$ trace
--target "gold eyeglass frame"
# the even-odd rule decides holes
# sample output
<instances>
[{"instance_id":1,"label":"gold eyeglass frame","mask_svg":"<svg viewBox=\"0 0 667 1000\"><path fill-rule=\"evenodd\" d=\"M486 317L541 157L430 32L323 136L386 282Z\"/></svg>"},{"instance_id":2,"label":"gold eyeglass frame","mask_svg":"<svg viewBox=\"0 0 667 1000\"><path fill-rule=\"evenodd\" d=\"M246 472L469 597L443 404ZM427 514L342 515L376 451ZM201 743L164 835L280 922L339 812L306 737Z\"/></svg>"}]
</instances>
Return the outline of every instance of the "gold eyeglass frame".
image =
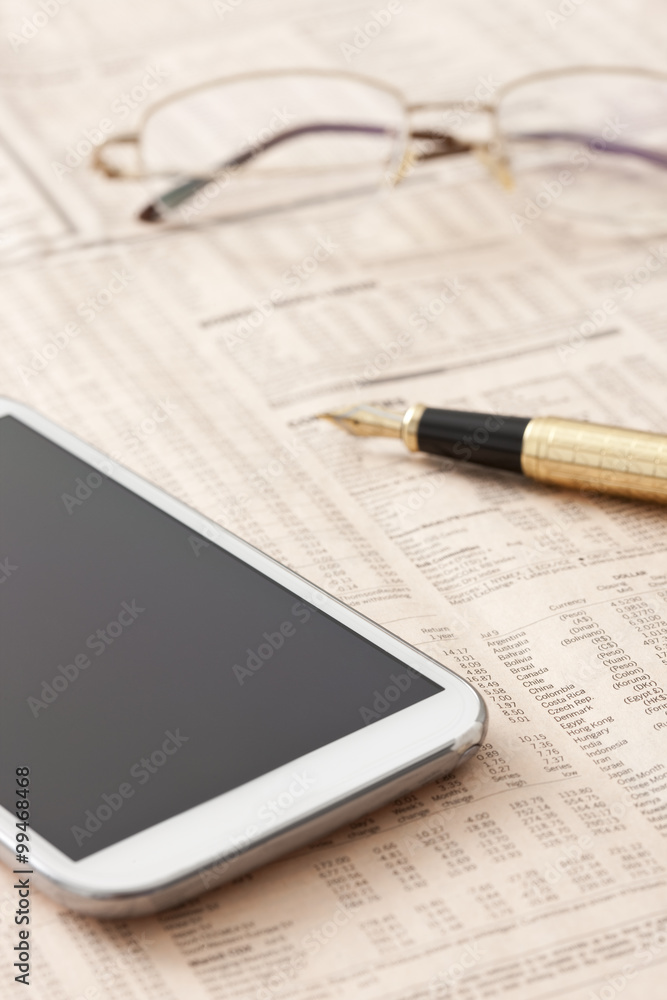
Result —
<instances>
[{"instance_id":1,"label":"gold eyeglass frame","mask_svg":"<svg viewBox=\"0 0 667 1000\"><path fill-rule=\"evenodd\" d=\"M390 187L396 186L407 176L416 162L471 151L506 189L513 187L513 178L499 119L499 110L505 97L520 87L546 80L575 75L625 75L660 80L667 83L667 72L647 67L578 65L545 70L519 77L498 87L492 101L479 101L471 113L487 115L490 123L490 135L485 141L464 140L444 131L411 129L410 120L416 113L466 110L465 102L471 98L411 103L407 101L402 91L390 84L366 75L347 70L308 68L284 68L249 71L218 78L177 91L151 104L143 113L136 131L107 137L92 153L90 166L110 179L139 180L162 177L174 178L174 172L154 171L146 168L142 154L141 139L147 124L153 116L166 106L198 92L244 81L297 76L355 81L393 97L403 113L403 129L396 135L398 168L385 175ZM128 169L109 162L107 155L110 147L134 145L136 169ZM221 172L214 170L195 179L213 181ZM425 141L426 145L419 149L419 140Z\"/></svg>"}]
</instances>

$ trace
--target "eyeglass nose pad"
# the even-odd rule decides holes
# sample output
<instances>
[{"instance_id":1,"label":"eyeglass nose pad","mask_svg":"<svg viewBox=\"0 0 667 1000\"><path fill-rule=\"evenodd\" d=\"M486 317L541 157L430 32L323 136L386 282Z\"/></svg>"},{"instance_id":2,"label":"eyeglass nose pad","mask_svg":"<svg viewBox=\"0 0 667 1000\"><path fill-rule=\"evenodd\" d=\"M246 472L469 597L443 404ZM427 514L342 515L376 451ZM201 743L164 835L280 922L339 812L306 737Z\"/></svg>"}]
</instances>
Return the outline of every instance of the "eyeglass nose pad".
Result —
<instances>
[{"instance_id":1,"label":"eyeglass nose pad","mask_svg":"<svg viewBox=\"0 0 667 1000\"><path fill-rule=\"evenodd\" d=\"M515 189L515 179L508 159L501 147L496 143L484 143L474 146L473 153L485 167L496 181L509 193Z\"/></svg>"},{"instance_id":2,"label":"eyeglass nose pad","mask_svg":"<svg viewBox=\"0 0 667 1000\"><path fill-rule=\"evenodd\" d=\"M408 146L406 146L401 162L395 172L391 173L388 177L389 182L391 187L395 187L405 179L413 170L418 159L418 155L416 151Z\"/></svg>"},{"instance_id":3,"label":"eyeglass nose pad","mask_svg":"<svg viewBox=\"0 0 667 1000\"><path fill-rule=\"evenodd\" d=\"M137 178L141 175L137 169L138 164L128 167L121 163L113 163L113 152L110 158L108 152L115 147L134 148L135 154L134 158L136 161L138 136L134 133L114 136L108 136L100 145L95 147L90 158L90 164L92 169L100 171L108 178Z\"/></svg>"}]
</instances>

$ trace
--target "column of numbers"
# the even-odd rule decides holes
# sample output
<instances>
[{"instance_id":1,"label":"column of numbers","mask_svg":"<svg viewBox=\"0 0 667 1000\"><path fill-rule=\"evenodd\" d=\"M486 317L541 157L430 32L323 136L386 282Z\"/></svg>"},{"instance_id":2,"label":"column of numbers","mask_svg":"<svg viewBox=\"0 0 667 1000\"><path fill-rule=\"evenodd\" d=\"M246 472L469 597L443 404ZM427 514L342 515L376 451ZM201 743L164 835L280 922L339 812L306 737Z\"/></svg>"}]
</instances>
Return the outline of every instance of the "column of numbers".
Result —
<instances>
[{"instance_id":1,"label":"column of numbers","mask_svg":"<svg viewBox=\"0 0 667 1000\"><path fill-rule=\"evenodd\" d=\"M386 868L400 883L407 892L426 887L427 883L410 861L407 856L398 846L394 840L386 843L379 847L374 847L373 852Z\"/></svg>"},{"instance_id":2,"label":"column of numbers","mask_svg":"<svg viewBox=\"0 0 667 1000\"><path fill-rule=\"evenodd\" d=\"M491 818L488 812L481 812L469 815L465 822L466 832L470 835L476 836L483 850L494 862L498 863L521 857L521 852L508 835L504 833L497 822Z\"/></svg>"},{"instance_id":3,"label":"column of numbers","mask_svg":"<svg viewBox=\"0 0 667 1000\"><path fill-rule=\"evenodd\" d=\"M343 855L335 858L319 862L314 865L314 869L327 886L344 906L350 909L357 908L366 904L377 901L379 897L372 888L370 884L347 855Z\"/></svg>"}]
</instances>

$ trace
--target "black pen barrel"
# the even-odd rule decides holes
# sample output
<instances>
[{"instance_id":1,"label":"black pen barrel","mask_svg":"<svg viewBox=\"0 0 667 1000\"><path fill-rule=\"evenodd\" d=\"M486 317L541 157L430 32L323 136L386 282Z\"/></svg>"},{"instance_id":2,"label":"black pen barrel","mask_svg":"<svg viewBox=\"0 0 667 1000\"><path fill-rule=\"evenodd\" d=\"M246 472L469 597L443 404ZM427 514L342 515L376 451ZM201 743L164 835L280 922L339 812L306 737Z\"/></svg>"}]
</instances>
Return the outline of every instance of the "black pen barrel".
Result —
<instances>
[{"instance_id":1,"label":"black pen barrel","mask_svg":"<svg viewBox=\"0 0 667 1000\"><path fill-rule=\"evenodd\" d=\"M420 451L516 472L522 472L521 455L524 432L530 420L526 418L463 411L426 408L421 417L417 431L417 443Z\"/></svg>"}]
</instances>

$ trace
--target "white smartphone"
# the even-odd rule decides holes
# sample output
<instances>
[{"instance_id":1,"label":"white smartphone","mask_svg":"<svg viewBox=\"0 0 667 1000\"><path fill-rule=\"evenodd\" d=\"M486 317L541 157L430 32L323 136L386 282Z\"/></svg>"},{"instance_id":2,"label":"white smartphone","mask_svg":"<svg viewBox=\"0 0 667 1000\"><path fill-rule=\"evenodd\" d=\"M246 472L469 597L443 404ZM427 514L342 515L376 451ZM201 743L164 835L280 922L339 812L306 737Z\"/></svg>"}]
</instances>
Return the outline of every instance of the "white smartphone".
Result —
<instances>
[{"instance_id":1,"label":"white smartphone","mask_svg":"<svg viewBox=\"0 0 667 1000\"><path fill-rule=\"evenodd\" d=\"M303 844L449 770L477 751L485 733L486 713L482 698L466 681L261 552L21 404L0 399L0 618L2 655L0 713L0 851L3 860L67 906L99 917L142 915L181 902Z\"/></svg>"}]
</instances>

